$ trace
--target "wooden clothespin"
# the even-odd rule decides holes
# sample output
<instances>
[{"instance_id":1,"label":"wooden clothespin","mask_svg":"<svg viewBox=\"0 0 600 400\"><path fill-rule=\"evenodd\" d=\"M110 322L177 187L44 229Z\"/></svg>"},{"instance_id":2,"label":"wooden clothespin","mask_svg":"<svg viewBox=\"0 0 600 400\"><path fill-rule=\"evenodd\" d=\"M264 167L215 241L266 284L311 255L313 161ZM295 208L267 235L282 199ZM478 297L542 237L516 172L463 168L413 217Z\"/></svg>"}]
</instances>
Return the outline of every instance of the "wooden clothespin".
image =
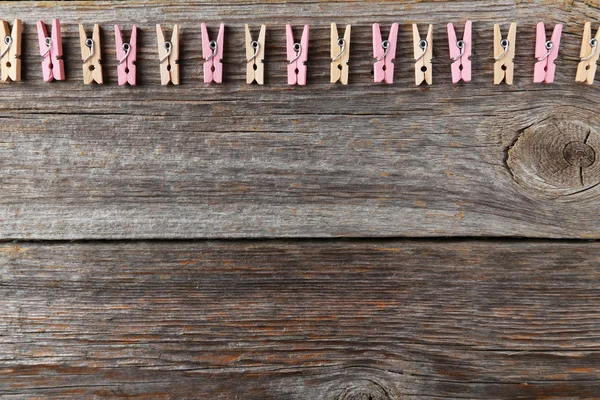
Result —
<instances>
[{"instance_id":1,"label":"wooden clothespin","mask_svg":"<svg viewBox=\"0 0 600 400\"><path fill-rule=\"evenodd\" d=\"M432 43L433 25L430 24L428 30L427 35L425 39L421 39L417 24L413 24L413 43L415 63L415 84L420 85L425 81L428 85L432 85L432 65L431 61L432 57Z\"/></svg>"},{"instance_id":2,"label":"wooden clothespin","mask_svg":"<svg viewBox=\"0 0 600 400\"><path fill-rule=\"evenodd\" d=\"M38 21L37 24L38 39L40 52L42 59L42 68L44 81L49 82L53 80L65 80L62 44L62 39L59 19L53 19L52 24L51 33L50 37L47 33L46 26L43 21Z\"/></svg>"},{"instance_id":3,"label":"wooden clothespin","mask_svg":"<svg viewBox=\"0 0 600 400\"><path fill-rule=\"evenodd\" d=\"M396 23L392 24L389 35L387 40L382 40L382 38L379 24L375 23L372 28L373 34L373 56L376 60L374 64L374 79L375 83L384 82L388 84L393 84L394 74L394 60L396 56L396 50L398 30L398 24Z\"/></svg>"},{"instance_id":4,"label":"wooden clothespin","mask_svg":"<svg viewBox=\"0 0 600 400\"><path fill-rule=\"evenodd\" d=\"M471 62L470 58L472 54L472 21L466 21L462 40L457 40L457 36L452 22L447 25L450 54L450 58L452 61L451 67L453 83L458 83L461 79L465 82L471 82Z\"/></svg>"},{"instance_id":5,"label":"wooden clothespin","mask_svg":"<svg viewBox=\"0 0 600 400\"><path fill-rule=\"evenodd\" d=\"M303 31L300 42L295 42L292 27L289 23L286 27L287 56L288 64L288 85L306 85L307 69L306 63L308 58L309 28L309 25L304 25Z\"/></svg>"},{"instance_id":6,"label":"wooden clothespin","mask_svg":"<svg viewBox=\"0 0 600 400\"><path fill-rule=\"evenodd\" d=\"M224 34L224 23L220 24L217 40L210 40L207 29L206 24L202 22L201 26L202 36L202 50L204 61L204 83L209 83L213 82L218 83L222 83L222 77L223 67L222 62L223 56Z\"/></svg>"},{"instance_id":7,"label":"wooden clothespin","mask_svg":"<svg viewBox=\"0 0 600 400\"><path fill-rule=\"evenodd\" d=\"M118 76L118 84L122 86L128 83L134 87L136 84L136 72L137 42L137 26L133 25L129 42L124 42L123 40L121 31L119 26L115 24L115 33L116 57L119 63L117 68Z\"/></svg>"},{"instance_id":8,"label":"wooden clothespin","mask_svg":"<svg viewBox=\"0 0 600 400\"><path fill-rule=\"evenodd\" d=\"M103 84L103 80L101 60L101 52L100 29L99 25L95 24L93 28L93 33L91 38L88 38L83 25L79 23L80 43L83 65L83 79L85 84L90 84L94 81L99 84Z\"/></svg>"},{"instance_id":9,"label":"wooden clothespin","mask_svg":"<svg viewBox=\"0 0 600 400\"><path fill-rule=\"evenodd\" d=\"M494 24L494 56L495 60L494 69L494 84L499 84L504 80L506 84L511 85L513 84L514 69L514 61L516 45L516 35L517 23L511 23L508 34L506 39L503 38L500 28L498 24Z\"/></svg>"},{"instance_id":10,"label":"wooden clothespin","mask_svg":"<svg viewBox=\"0 0 600 400\"><path fill-rule=\"evenodd\" d=\"M332 23L331 26L331 59L332 57L330 79L331 83L341 82L341 84L346 85L348 84L349 67L348 65L350 53L351 25L346 25L345 31L343 37L339 36L336 23Z\"/></svg>"},{"instance_id":11,"label":"wooden clothespin","mask_svg":"<svg viewBox=\"0 0 600 400\"><path fill-rule=\"evenodd\" d=\"M593 84L597 68L597 62L600 55L599 43L600 41L600 27L595 35L592 39L591 22L585 23L581 49L580 54L580 64L579 62L576 78L576 82L589 84Z\"/></svg>"},{"instance_id":12,"label":"wooden clothespin","mask_svg":"<svg viewBox=\"0 0 600 400\"><path fill-rule=\"evenodd\" d=\"M265 46L266 26L261 24L259 35L257 40L252 40L252 39L249 27L246 23L245 28L245 40L247 64L247 83L250 84L255 82L260 85L264 85L264 59L265 55L264 52Z\"/></svg>"},{"instance_id":13,"label":"wooden clothespin","mask_svg":"<svg viewBox=\"0 0 600 400\"><path fill-rule=\"evenodd\" d=\"M539 83L543 82L548 83L552 83L554 80L556 68L555 61L557 59L560 45L562 30L563 27L560 23L555 26L550 40L547 40L544 22L538 22L536 30L536 49L535 56L538 60L535 65L534 70L534 83Z\"/></svg>"},{"instance_id":14,"label":"wooden clothespin","mask_svg":"<svg viewBox=\"0 0 600 400\"><path fill-rule=\"evenodd\" d=\"M156 25L159 61L160 65L161 81L161 85L168 85L170 81L175 85L179 85L179 26L174 24L171 41L166 41L160 24Z\"/></svg>"},{"instance_id":15,"label":"wooden clothespin","mask_svg":"<svg viewBox=\"0 0 600 400\"><path fill-rule=\"evenodd\" d=\"M3 82L12 81L21 81L21 47L22 21L18 19L15 19L11 31L7 22L5 21L0 21L0 50L1 78Z\"/></svg>"}]
</instances>

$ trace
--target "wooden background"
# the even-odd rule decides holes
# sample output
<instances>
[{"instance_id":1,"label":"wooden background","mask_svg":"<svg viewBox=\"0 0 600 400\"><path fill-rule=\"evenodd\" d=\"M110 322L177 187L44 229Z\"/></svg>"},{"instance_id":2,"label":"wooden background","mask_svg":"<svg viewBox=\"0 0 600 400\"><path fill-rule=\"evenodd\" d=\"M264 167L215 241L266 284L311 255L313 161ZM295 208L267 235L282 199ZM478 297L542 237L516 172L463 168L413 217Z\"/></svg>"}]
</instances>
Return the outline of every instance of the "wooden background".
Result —
<instances>
[{"instance_id":1,"label":"wooden background","mask_svg":"<svg viewBox=\"0 0 600 400\"><path fill-rule=\"evenodd\" d=\"M2 2L0 17L24 20L23 81L0 86L0 382L1 398L329 399L532 398L600 398L600 220L599 212L600 88L574 83L584 21L600 26L600 4L596 1L441 1L343 2L226 0L218 2ZM565 24L555 85L533 85L535 24ZM67 81L44 83L42 77L35 22L61 18ZM371 24L376 22L386 31L392 22L401 23L394 85L372 84ZM473 83L451 85L446 24L453 21L461 33L466 19L474 20ZM505 31L512 20L518 22L515 86L492 85L492 27L499 22ZM311 24L307 87L286 85L284 24ZM181 86L160 86L154 24L181 24ZM83 86L77 23L101 24L105 86ZM226 23L224 84L203 85L200 25L205 20L214 34L220 22ZM266 86L245 85L243 24L267 24ZM414 87L410 23L434 24L434 85ZM131 24L138 24L138 87L118 87L113 24L120 23L128 38ZM349 86L329 85L329 23L352 24Z\"/></svg>"}]
</instances>

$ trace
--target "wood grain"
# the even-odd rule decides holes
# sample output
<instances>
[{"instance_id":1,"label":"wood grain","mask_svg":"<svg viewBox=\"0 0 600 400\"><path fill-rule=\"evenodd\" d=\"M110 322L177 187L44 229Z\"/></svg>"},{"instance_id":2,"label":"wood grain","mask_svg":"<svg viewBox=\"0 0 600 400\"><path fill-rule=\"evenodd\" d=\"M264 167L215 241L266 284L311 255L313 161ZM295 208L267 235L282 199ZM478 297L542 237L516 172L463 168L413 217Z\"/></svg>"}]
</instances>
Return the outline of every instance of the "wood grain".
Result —
<instances>
[{"instance_id":1,"label":"wood grain","mask_svg":"<svg viewBox=\"0 0 600 400\"><path fill-rule=\"evenodd\" d=\"M105 2L3 2L0 11L6 18L24 20L23 82L2 85L0 148L2 190L0 194L0 237L13 239L200 238L278 237L503 236L599 238L598 189L578 190L576 195L549 199L545 192L517 183L506 163L507 152L524 129L549 119L584 121L596 130L600 123L596 107L600 99L599 87L574 84L584 20L600 21L595 2L502 1L446 2L221 2L217 3ZM67 82L43 83L35 29L36 19L48 20L60 16L63 28ZM536 23L542 18L549 27L558 22L566 24L555 85L532 84ZM387 28L391 22L401 22L395 84L372 84L371 25L375 21ZM493 86L492 25L500 20L519 22L515 86ZM468 18L474 21L473 83L452 86L445 23L454 22L460 26ZM308 85L304 88L286 86L284 24L311 24ZM201 80L201 21L226 24L224 85L204 85ZM157 58L155 24L181 24L181 86L161 87ZM105 86L82 84L77 23L101 24ZM128 31L133 23L139 24L138 87L117 87L113 23ZM410 23L434 24L434 86L414 87ZM353 26L349 86L329 84L329 28L332 21ZM266 86L245 85L244 23L254 28L267 22Z\"/></svg>"},{"instance_id":2,"label":"wood grain","mask_svg":"<svg viewBox=\"0 0 600 400\"><path fill-rule=\"evenodd\" d=\"M523 186L533 188L540 193L546 192L549 197L570 196L593 188L600 183L600 163L596 162L597 155L600 151L600 134L594 129L582 122L568 121L557 121L552 118L543 123L535 125L525 130L516 143L509 151L509 156L507 162L514 176Z\"/></svg>"},{"instance_id":3,"label":"wood grain","mask_svg":"<svg viewBox=\"0 0 600 400\"><path fill-rule=\"evenodd\" d=\"M600 9L596 1L343 1L147 1L1 2L3 20L23 19L22 82L1 85L0 132L0 239L19 239L0 244L0 396L4 399L59 398L380 400L446 398L600 398L599 242L530 240L476 240L472 237L600 238L598 213L600 133L599 87L574 84L584 21L600 26ZM538 21L565 24L555 85L533 85L535 26ZM34 22L61 18L67 82L43 83ZM394 85L373 85L371 23L380 22L386 35L391 22L401 23ZM452 86L445 24L455 22L460 34L465 20L474 20L473 83ZM493 86L493 24L518 22L515 86ZM311 25L307 87L287 87L284 24ZM200 23L226 23L224 85L203 85ZM161 86L155 27L158 22L170 32L173 24L181 25L180 86ZM104 85L83 85L77 24L101 26ZM125 32L138 24L138 87L119 87L113 30L117 22ZM330 84L330 23L353 26L348 86ZM411 24L433 25L433 86L415 87ZM266 23L265 86L246 85L244 26L247 22L253 32ZM456 239L290 240L177 241L171 239L332 237L462 236Z\"/></svg>"},{"instance_id":4,"label":"wood grain","mask_svg":"<svg viewBox=\"0 0 600 400\"><path fill-rule=\"evenodd\" d=\"M480 242L387 240L383 241L276 241L186 242L6 243L0 246L0 395L5 399L38 398L149 398L340 399L411 399L440 398L600 398L600 315L599 280L600 244L581 242L484 241Z\"/></svg>"}]
</instances>

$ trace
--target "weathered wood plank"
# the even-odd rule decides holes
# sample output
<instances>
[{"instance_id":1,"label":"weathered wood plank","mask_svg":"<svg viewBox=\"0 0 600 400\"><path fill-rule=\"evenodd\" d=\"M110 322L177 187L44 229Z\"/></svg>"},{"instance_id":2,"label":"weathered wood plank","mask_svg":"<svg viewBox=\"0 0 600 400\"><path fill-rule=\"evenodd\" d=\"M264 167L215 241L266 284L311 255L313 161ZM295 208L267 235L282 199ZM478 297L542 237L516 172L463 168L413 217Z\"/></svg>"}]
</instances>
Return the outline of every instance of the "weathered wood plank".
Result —
<instances>
[{"instance_id":1,"label":"weathered wood plank","mask_svg":"<svg viewBox=\"0 0 600 400\"><path fill-rule=\"evenodd\" d=\"M378 399L457 398L598 398L600 394L600 314L599 281L600 244L583 242L413 241L391 240L383 241L162 242L28 243L0 245L0 394L5 398L45 397L64 398L133 398L358 399L361 392Z\"/></svg>"},{"instance_id":2,"label":"weathered wood plank","mask_svg":"<svg viewBox=\"0 0 600 400\"><path fill-rule=\"evenodd\" d=\"M387 236L506 236L600 238L600 218L596 212L600 177L595 160L583 185L571 178L566 188L538 190L555 177L552 167L526 180L513 177L506 163L507 152L525 128L549 120L584 122L592 130L600 126L596 105L600 100L599 88L574 84L583 20L600 21L594 2L502 1L448 2L221 2L217 3L103 2L66 2L62 3L8 2L0 4L2 17L24 19L23 83L2 85L0 148L2 190L0 194L0 237L42 239ZM395 85L385 86L371 84L371 22L402 22L399 43L412 43L409 22L434 23L434 86L414 88L410 46L400 45ZM34 21L57 16L63 21L67 82L49 84L42 82ZM469 85L451 85L445 25L449 21L459 23L468 17L475 21L474 82ZM535 23L542 19L549 25L559 22L566 24L555 86L532 84ZM284 23L311 23L309 86L290 88L285 83ZM519 22L515 86L492 86L492 25L498 21ZM154 28L156 22L182 25L181 87L160 87ZM226 22L225 84L209 86L202 84L200 21ZM76 24L101 23L106 86L83 86ZM112 24L119 22L126 31L133 22L139 25L138 88L117 87ZM266 87L245 85L243 23L258 24L268 22ZM333 21L354 24L349 87L329 85L329 24ZM518 172L530 165L562 165L551 158L514 166ZM537 151L524 154L559 154Z\"/></svg>"}]
</instances>

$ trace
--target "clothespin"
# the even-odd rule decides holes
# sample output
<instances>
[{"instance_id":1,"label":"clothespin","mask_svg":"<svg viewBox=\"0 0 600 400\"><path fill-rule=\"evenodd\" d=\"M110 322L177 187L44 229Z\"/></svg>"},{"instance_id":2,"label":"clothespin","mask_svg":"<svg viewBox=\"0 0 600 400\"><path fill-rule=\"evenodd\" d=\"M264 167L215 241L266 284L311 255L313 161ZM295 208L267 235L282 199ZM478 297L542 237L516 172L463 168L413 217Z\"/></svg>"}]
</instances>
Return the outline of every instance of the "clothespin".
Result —
<instances>
[{"instance_id":1,"label":"clothespin","mask_svg":"<svg viewBox=\"0 0 600 400\"><path fill-rule=\"evenodd\" d=\"M161 85L168 85L169 81L175 85L179 85L179 25L174 25L172 33L171 41L166 41L160 24L156 24L158 50L161 76Z\"/></svg>"},{"instance_id":2,"label":"clothespin","mask_svg":"<svg viewBox=\"0 0 600 400\"><path fill-rule=\"evenodd\" d=\"M431 61L432 57L432 41L433 25L429 24L428 32L425 39L421 39L417 24L413 24L413 43L415 63L415 84L420 85L424 80L428 85L432 85L432 65Z\"/></svg>"},{"instance_id":3,"label":"clothespin","mask_svg":"<svg viewBox=\"0 0 600 400\"><path fill-rule=\"evenodd\" d=\"M558 56L563 25L559 24L555 26L551 39L552 40L547 40L544 22L538 22L536 30L536 49L535 56L538 60L535 65L534 70L534 83L539 83L543 82L550 83L554 81L556 66L554 62Z\"/></svg>"},{"instance_id":4,"label":"clothespin","mask_svg":"<svg viewBox=\"0 0 600 400\"><path fill-rule=\"evenodd\" d=\"M287 56L288 64L288 85L306 85L307 67L306 63L308 58L309 28L309 25L304 25L303 31L300 42L295 42L292 27L289 23L286 27Z\"/></svg>"},{"instance_id":5,"label":"clothespin","mask_svg":"<svg viewBox=\"0 0 600 400\"><path fill-rule=\"evenodd\" d=\"M246 54L247 60L247 83L251 85L255 80L257 84L262 85L264 84L264 51L266 31L266 26L261 24L258 40L252 40L251 34L248 26L246 23L245 28Z\"/></svg>"},{"instance_id":6,"label":"clothespin","mask_svg":"<svg viewBox=\"0 0 600 400\"><path fill-rule=\"evenodd\" d=\"M506 39L503 38L498 24L494 24L494 55L495 59L494 70L494 84L499 84L504 80L506 84L511 85L513 84L514 67L514 61L516 45L516 23L511 23L508 34Z\"/></svg>"},{"instance_id":7,"label":"clothespin","mask_svg":"<svg viewBox=\"0 0 600 400\"><path fill-rule=\"evenodd\" d=\"M134 87L136 84L136 63L137 51L136 47L137 43L137 29L136 25L133 25L129 42L124 42L119 25L115 25L115 34L116 56L119 63L117 68L118 70L118 84L122 86L128 83Z\"/></svg>"},{"instance_id":8,"label":"clothespin","mask_svg":"<svg viewBox=\"0 0 600 400\"><path fill-rule=\"evenodd\" d=\"M1 77L2 81L6 82L10 79L12 81L21 81L21 45L22 21L18 19L15 19L11 31L7 22L5 21L0 21L0 51Z\"/></svg>"},{"instance_id":9,"label":"clothespin","mask_svg":"<svg viewBox=\"0 0 600 400\"><path fill-rule=\"evenodd\" d=\"M85 84L90 84L94 81L99 84L103 84L103 80L101 60L100 26L96 23L93 28L93 33L91 38L88 37L82 24L80 24L79 27L80 39L80 43L83 65L83 78Z\"/></svg>"},{"instance_id":10,"label":"clothespin","mask_svg":"<svg viewBox=\"0 0 600 400\"><path fill-rule=\"evenodd\" d=\"M63 55L62 48L62 41L60 23L58 19L53 19L52 24L51 36L48 36L46 27L43 21L38 21L37 24L38 37L40 52L42 59L42 68L44 81L49 82L53 80L65 80Z\"/></svg>"},{"instance_id":11,"label":"clothespin","mask_svg":"<svg viewBox=\"0 0 600 400\"><path fill-rule=\"evenodd\" d=\"M339 36L336 23L331 23L331 59L332 57L330 79L331 83L335 83L339 81L344 85L348 85L349 66L348 65L350 53L350 43L351 25L346 25L346 26L343 38Z\"/></svg>"},{"instance_id":12,"label":"clothespin","mask_svg":"<svg viewBox=\"0 0 600 400\"><path fill-rule=\"evenodd\" d=\"M462 40L457 40L457 38L453 24L451 22L447 25L450 55L452 62L451 67L453 83L458 83L461 79L465 82L471 82L471 62L470 58L472 54L472 21L466 21Z\"/></svg>"},{"instance_id":13,"label":"clothespin","mask_svg":"<svg viewBox=\"0 0 600 400\"><path fill-rule=\"evenodd\" d=\"M387 40L382 40L379 24L373 24L373 56L376 60L374 64L374 80L376 83L384 81L385 83L392 84L394 76L394 60L396 56L396 49L398 29L398 24L394 23L391 27L389 35Z\"/></svg>"},{"instance_id":14,"label":"clothespin","mask_svg":"<svg viewBox=\"0 0 600 400\"><path fill-rule=\"evenodd\" d=\"M597 62L600 55L599 43L600 41L600 27L593 39L591 35L591 22L585 23L582 43L580 55L580 64L579 62L576 78L576 82L589 84L593 84L597 67Z\"/></svg>"},{"instance_id":15,"label":"clothespin","mask_svg":"<svg viewBox=\"0 0 600 400\"><path fill-rule=\"evenodd\" d=\"M222 77L223 67L222 63L224 38L224 23L220 24L219 32L216 40L210 40L205 22L201 24L202 38L202 46L203 58L205 59L204 66L204 83L210 83L214 81L216 83L222 83Z\"/></svg>"}]
</instances>

